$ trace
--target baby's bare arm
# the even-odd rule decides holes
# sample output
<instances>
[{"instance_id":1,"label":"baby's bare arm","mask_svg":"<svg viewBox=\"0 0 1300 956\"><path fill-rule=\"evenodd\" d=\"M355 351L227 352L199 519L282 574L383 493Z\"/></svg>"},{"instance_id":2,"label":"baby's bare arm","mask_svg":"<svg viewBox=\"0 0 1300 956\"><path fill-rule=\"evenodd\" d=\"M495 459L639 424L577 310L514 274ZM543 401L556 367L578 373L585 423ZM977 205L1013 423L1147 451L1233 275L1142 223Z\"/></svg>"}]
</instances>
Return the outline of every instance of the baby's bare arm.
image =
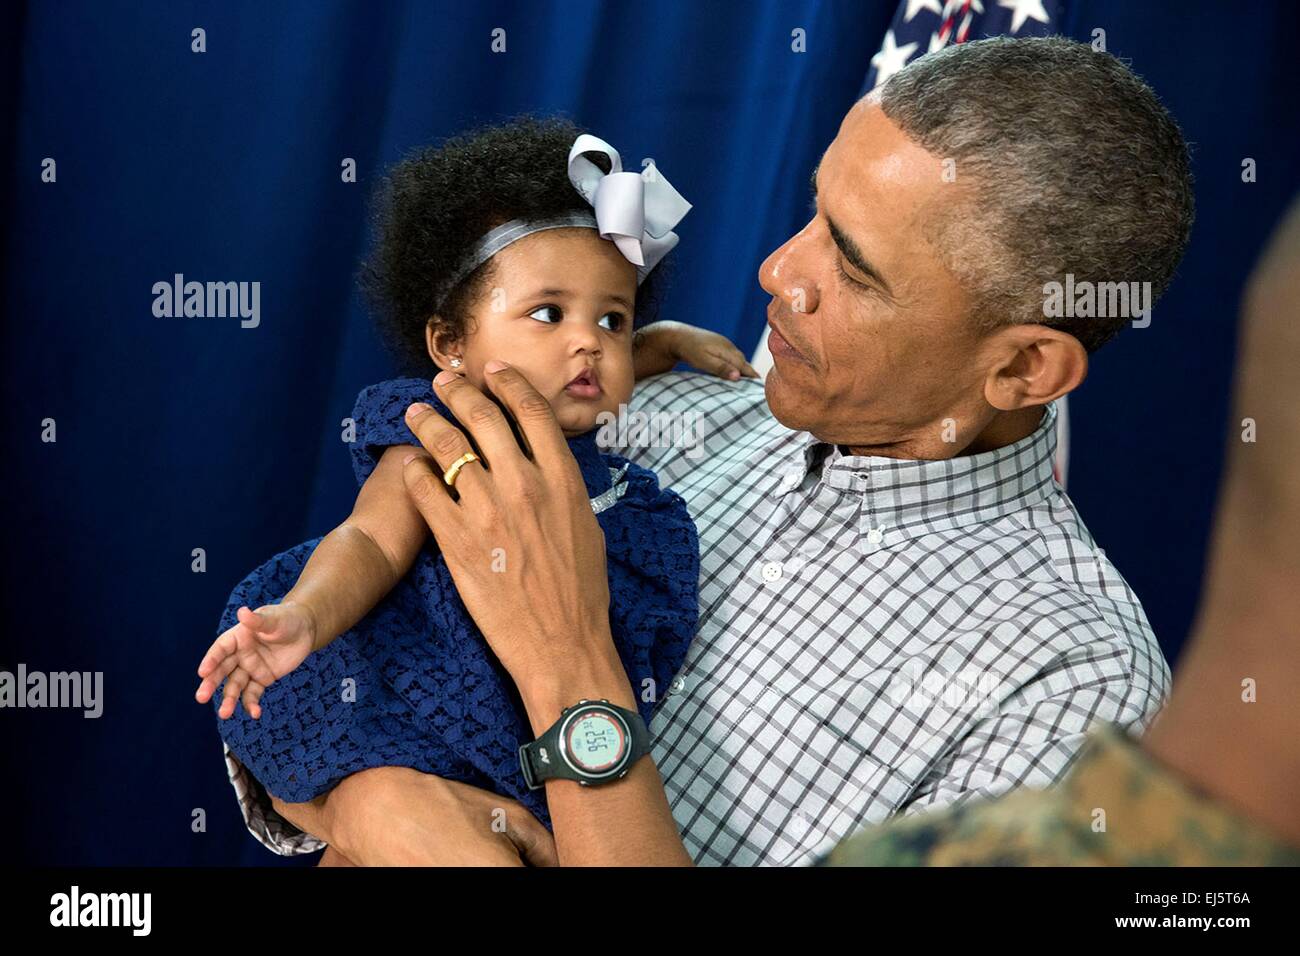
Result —
<instances>
[{"instance_id":1,"label":"baby's bare arm","mask_svg":"<svg viewBox=\"0 0 1300 956\"><path fill-rule=\"evenodd\" d=\"M320 649L355 624L381 600L409 570L427 536L428 527L409 498L404 485L402 459L418 449L407 445L387 447L373 473L362 486L350 516L319 543L292 590L284 597L283 603L295 602L307 611L314 625L313 649Z\"/></svg>"}]
</instances>

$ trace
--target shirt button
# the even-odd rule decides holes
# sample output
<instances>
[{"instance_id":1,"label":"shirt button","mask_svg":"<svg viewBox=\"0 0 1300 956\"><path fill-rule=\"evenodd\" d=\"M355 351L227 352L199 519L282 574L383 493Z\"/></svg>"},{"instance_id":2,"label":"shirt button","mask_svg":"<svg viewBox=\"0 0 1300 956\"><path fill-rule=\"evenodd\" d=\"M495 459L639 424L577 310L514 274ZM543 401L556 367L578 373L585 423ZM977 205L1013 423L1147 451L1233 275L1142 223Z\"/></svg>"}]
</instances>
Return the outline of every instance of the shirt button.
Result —
<instances>
[{"instance_id":1,"label":"shirt button","mask_svg":"<svg viewBox=\"0 0 1300 956\"><path fill-rule=\"evenodd\" d=\"M872 544L880 544L883 539L883 530L876 528L868 530L866 537L868 542Z\"/></svg>"},{"instance_id":2,"label":"shirt button","mask_svg":"<svg viewBox=\"0 0 1300 956\"><path fill-rule=\"evenodd\" d=\"M769 562L763 565L761 572L763 578L769 582L776 582L782 575L783 568L781 562Z\"/></svg>"},{"instance_id":3,"label":"shirt button","mask_svg":"<svg viewBox=\"0 0 1300 956\"><path fill-rule=\"evenodd\" d=\"M780 483L780 489L783 491L788 491L793 489L799 484L801 476L796 473L789 473L783 477Z\"/></svg>"},{"instance_id":4,"label":"shirt button","mask_svg":"<svg viewBox=\"0 0 1300 956\"><path fill-rule=\"evenodd\" d=\"M685 687L685 680L679 675L671 682L668 693L672 695L681 693Z\"/></svg>"}]
</instances>

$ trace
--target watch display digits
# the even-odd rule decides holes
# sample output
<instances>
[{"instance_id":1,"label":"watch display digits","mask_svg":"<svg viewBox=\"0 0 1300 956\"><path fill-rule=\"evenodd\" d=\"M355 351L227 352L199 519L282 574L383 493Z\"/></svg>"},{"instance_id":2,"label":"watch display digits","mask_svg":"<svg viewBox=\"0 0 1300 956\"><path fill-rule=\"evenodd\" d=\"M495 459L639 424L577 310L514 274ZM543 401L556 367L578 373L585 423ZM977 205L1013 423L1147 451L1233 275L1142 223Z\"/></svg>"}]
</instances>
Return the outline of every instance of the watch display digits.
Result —
<instances>
[{"instance_id":1,"label":"watch display digits","mask_svg":"<svg viewBox=\"0 0 1300 956\"><path fill-rule=\"evenodd\" d=\"M649 751L649 733L639 713L610 704L608 700L583 700L563 711L556 723L535 741L519 748L521 770L530 789L539 789L547 779L573 779L584 785L604 783L624 777L634 762Z\"/></svg>"}]
</instances>

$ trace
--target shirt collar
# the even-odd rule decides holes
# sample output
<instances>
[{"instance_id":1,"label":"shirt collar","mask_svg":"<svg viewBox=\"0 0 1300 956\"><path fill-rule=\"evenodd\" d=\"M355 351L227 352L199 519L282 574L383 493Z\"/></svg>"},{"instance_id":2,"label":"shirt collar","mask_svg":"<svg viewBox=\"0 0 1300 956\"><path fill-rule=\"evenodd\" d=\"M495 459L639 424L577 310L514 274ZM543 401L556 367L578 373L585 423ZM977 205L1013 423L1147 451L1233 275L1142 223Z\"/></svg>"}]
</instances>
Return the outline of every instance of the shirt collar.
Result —
<instances>
[{"instance_id":1,"label":"shirt collar","mask_svg":"<svg viewBox=\"0 0 1300 956\"><path fill-rule=\"evenodd\" d=\"M1020 441L992 451L940 460L920 460L850 455L808 433L799 433L784 479L774 491L780 495L795 490L802 478L821 463L820 484L844 493L863 495L864 515L871 527L895 530L934 530L941 525L949 526L989 521L1041 501L1054 492L1057 410L1054 403L1047 406L1037 429Z\"/></svg>"}]
</instances>

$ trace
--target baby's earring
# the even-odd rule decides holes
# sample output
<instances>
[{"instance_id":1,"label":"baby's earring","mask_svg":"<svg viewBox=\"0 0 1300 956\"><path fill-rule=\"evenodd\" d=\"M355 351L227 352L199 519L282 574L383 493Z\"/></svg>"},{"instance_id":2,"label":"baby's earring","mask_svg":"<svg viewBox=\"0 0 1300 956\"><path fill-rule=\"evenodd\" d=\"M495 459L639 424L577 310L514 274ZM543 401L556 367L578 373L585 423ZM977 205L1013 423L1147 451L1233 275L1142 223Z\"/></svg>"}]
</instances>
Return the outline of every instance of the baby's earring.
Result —
<instances>
[{"instance_id":1,"label":"baby's earring","mask_svg":"<svg viewBox=\"0 0 1300 956\"><path fill-rule=\"evenodd\" d=\"M453 368L460 368L462 364L462 360L458 357L453 357L450 361L450 366Z\"/></svg>"}]
</instances>

